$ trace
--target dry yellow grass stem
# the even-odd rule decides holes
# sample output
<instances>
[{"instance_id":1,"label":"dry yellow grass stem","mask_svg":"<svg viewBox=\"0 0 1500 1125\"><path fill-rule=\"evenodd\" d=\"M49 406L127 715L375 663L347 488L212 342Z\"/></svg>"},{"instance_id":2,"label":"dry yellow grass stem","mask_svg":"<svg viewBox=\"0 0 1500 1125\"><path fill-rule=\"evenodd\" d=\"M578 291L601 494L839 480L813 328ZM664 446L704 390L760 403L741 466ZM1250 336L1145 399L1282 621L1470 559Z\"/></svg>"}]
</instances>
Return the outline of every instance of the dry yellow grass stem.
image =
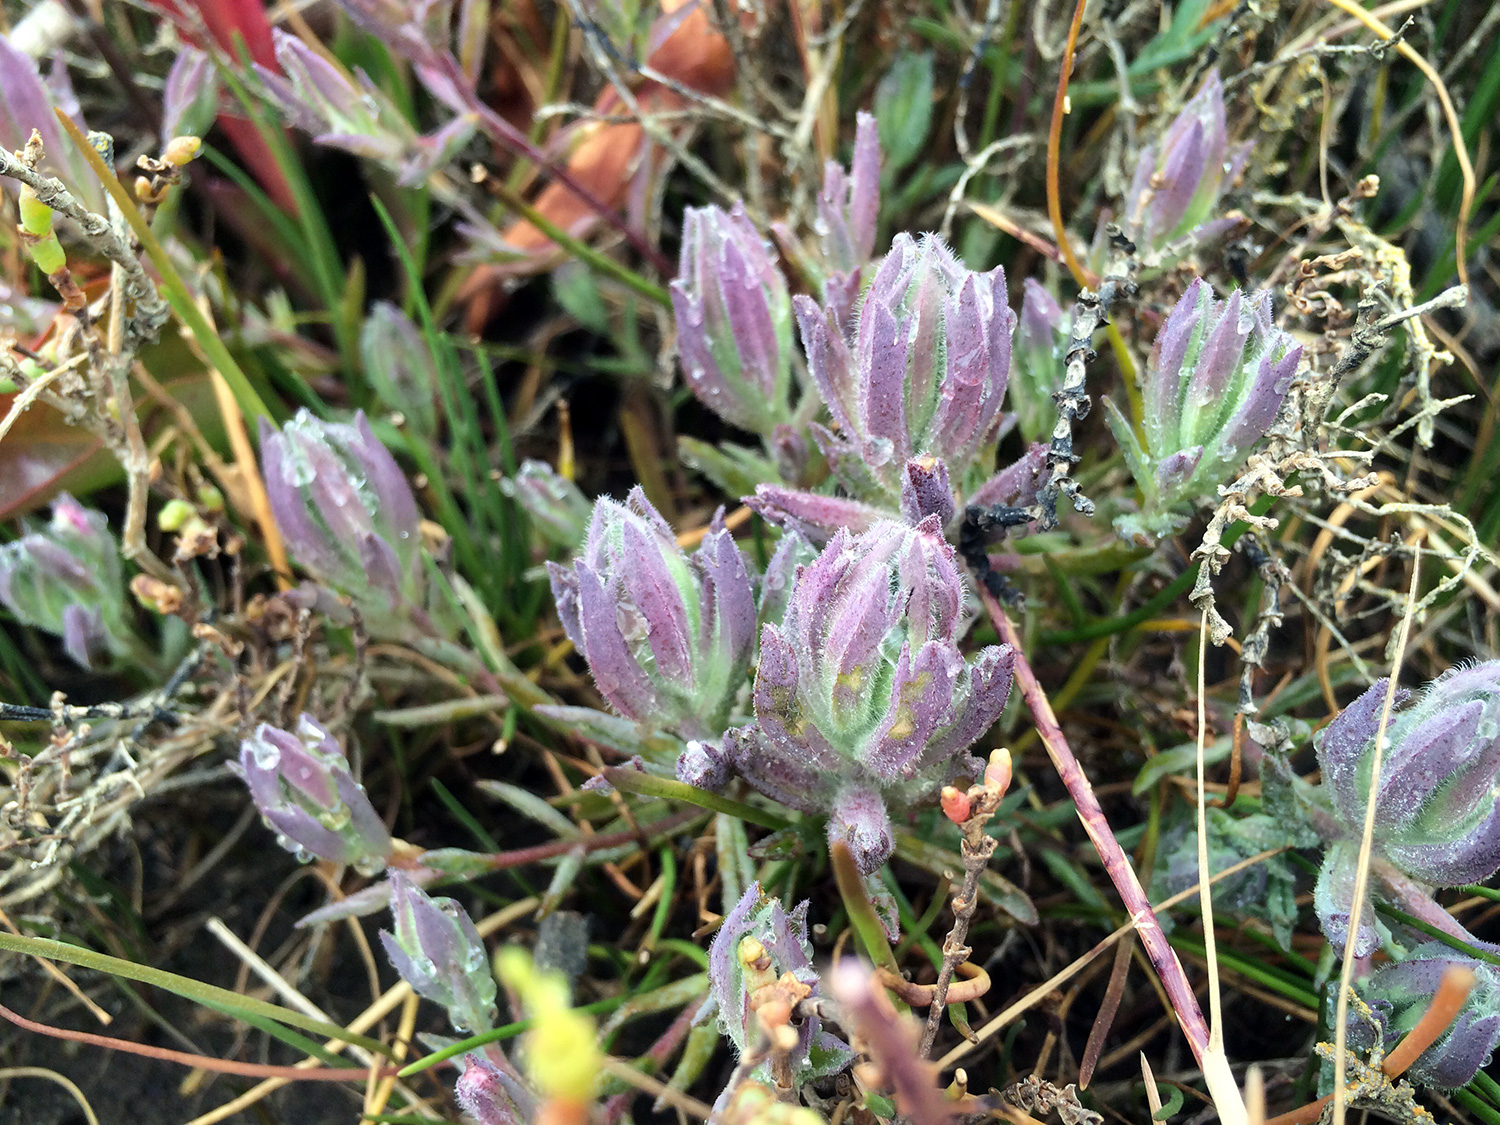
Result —
<instances>
[{"instance_id":1,"label":"dry yellow grass stem","mask_svg":"<svg viewBox=\"0 0 1500 1125\"><path fill-rule=\"evenodd\" d=\"M1397 43L1398 52L1419 69L1433 87L1452 135L1454 150L1461 172L1463 187L1455 234L1456 270L1461 285L1468 285L1466 254L1468 220L1476 192L1476 177L1461 130L1461 124L1446 86L1441 77L1424 56L1403 40ZM1359 6L1352 0L1326 0L1331 4L1348 14L1385 40L1395 39L1395 31L1371 12Z\"/></svg>"},{"instance_id":2,"label":"dry yellow grass stem","mask_svg":"<svg viewBox=\"0 0 1500 1125\"><path fill-rule=\"evenodd\" d=\"M692 549L700 544L710 530L709 524L685 532L677 536L677 545L684 550ZM752 514L749 508L742 505L726 515L723 522L725 527L731 531L736 531L748 522Z\"/></svg>"},{"instance_id":3,"label":"dry yellow grass stem","mask_svg":"<svg viewBox=\"0 0 1500 1125\"><path fill-rule=\"evenodd\" d=\"M100 1125L99 1119L79 1087L64 1075L48 1068L23 1066L0 1068L0 1082L16 1078L39 1078L51 1081L64 1088L74 1099L80 1107L89 1125Z\"/></svg>"},{"instance_id":4,"label":"dry yellow grass stem","mask_svg":"<svg viewBox=\"0 0 1500 1125\"><path fill-rule=\"evenodd\" d=\"M1201 614L1197 686L1196 800L1198 885L1204 933L1205 957L1208 979L1209 1023L1209 1040L1202 1062L1204 1079L1223 1125L1246 1125L1248 1119L1245 1104L1224 1050L1221 996L1217 959L1206 826L1206 780L1205 747L1207 726L1205 668L1209 630L1207 608Z\"/></svg>"},{"instance_id":5,"label":"dry yellow grass stem","mask_svg":"<svg viewBox=\"0 0 1500 1125\"><path fill-rule=\"evenodd\" d=\"M112 1021L112 1016L85 994L78 985L52 962L40 957L34 958L47 974L55 979L66 989L103 1025L109 1025ZM0 908L0 924L12 933L20 936L21 932L14 924L6 912Z\"/></svg>"},{"instance_id":6,"label":"dry yellow grass stem","mask_svg":"<svg viewBox=\"0 0 1500 1125\"><path fill-rule=\"evenodd\" d=\"M393 1062L399 1065L405 1062L408 1049L413 1037L419 999L413 992L404 1003L393 1048ZM366 1119L383 1114L396 1083L394 1074L381 1079L366 1102L363 1114Z\"/></svg>"},{"instance_id":7,"label":"dry yellow grass stem","mask_svg":"<svg viewBox=\"0 0 1500 1125\"><path fill-rule=\"evenodd\" d=\"M1400 671L1407 645L1420 574L1421 551L1418 545L1412 564L1412 576L1381 713L1370 763L1370 783L1352 901L1346 933L1348 943L1353 943L1359 931L1365 896L1368 892L1369 868L1373 842L1375 816L1386 734L1394 704ZM1344 1079L1347 1065L1349 995L1356 958L1347 943L1344 953L1336 1007L1333 1106L1333 1125L1344 1125L1347 1108L1347 1092Z\"/></svg>"}]
</instances>

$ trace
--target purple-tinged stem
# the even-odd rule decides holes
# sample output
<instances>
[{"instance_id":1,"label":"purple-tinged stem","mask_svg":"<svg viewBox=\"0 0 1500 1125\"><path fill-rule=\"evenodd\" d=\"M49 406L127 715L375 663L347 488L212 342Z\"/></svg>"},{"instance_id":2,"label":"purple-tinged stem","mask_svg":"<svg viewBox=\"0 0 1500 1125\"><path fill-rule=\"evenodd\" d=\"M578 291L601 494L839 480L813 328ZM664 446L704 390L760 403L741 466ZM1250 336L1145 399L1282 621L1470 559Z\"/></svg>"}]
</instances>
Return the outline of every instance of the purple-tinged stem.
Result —
<instances>
[{"instance_id":1,"label":"purple-tinged stem","mask_svg":"<svg viewBox=\"0 0 1500 1125\"><path fill-rule=\"evenodd\" d=\"M538 165L598 215L602 221L616 230L664 277L675 277L675 267L649 240L645 234L631 226L622 215L579 182L564 166L539 149L518 129L475 94L464 79L460 67L450 54L442 54L432 61L460 94L481 129L500 145Z\"/></svg>"},{"instance_id":2,"label":"purple-tinged stem","mask_svg":"<svg viewBox=\"0 0 1500 1125\"><path fill-rule=\"evenodd\" d=\"M1002 640L1011 645L1015 653L1013 676L1033 717L1037 732L1072 799L1079 817L1125 907L1130 911L1139 939L1162 984L1190 1047L1201 1066L1208 1047L1209 1029L1184 969L1166 938L1141 883L1107 821L1090 782L1070 748L1042 687L1024 654L1019 634L996 599L982 587L980 592L987 611Z\"/></svg>"}]
</instances>

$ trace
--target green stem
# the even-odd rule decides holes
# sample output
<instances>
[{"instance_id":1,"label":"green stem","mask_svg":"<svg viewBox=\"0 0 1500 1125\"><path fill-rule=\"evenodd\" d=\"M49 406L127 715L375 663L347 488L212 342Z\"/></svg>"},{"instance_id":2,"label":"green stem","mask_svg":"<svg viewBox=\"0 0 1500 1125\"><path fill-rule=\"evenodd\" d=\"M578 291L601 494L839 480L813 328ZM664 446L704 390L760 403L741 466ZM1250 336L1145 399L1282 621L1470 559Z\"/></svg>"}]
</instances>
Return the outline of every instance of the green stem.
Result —
<instances>
[{"instance_id":1,"label":"green stem","mask_svg":"<svg viewBox=\"0 0 1500 1125\"><path fill-rule=\"evenodd\" d=\"M788 827L791 821L776 814L679 781L659 777L624 767L606 767L600 773L605 780L622 791L686 803L717 813L725 814L773 830L777 830Z\"/></svg>"},{"instance_id":2,"label":"green stem","mask_svg":"<svg viewBox=\"0 0 1500 1125\"><path fill-rule=\"evenodd\" d=\"M1019 540L1015 557L1017 568L1026 573L1044 577L1055 568L1063 573L1076 576L1110 574L1151 555L1152 551L1121 539L1111 540L1099 546L1049 551L1046 537Z\"/></svg>"},{"instance_id":3,"label":"green stem","mask_svg":"<svg viewBox=\"0 0 1500 1125\"><path fill-rule=\"evenodd\" d=\"M1196 580L1199 567L1194 565L1176 578L1146 603L1128 614L1102 619L1076 629L1042 633L1037 640L1037 646L1069 644L1106 637L1127 631L1158 615L1190 588Z\"/></svg>"},{"instance_id":4,"label":"green stem","mask_svg":"<svg viewBox=\"0 0 1500 1125\"><path fill-rule=\"evenodd\" d=\"M838 840L831 845L830 855L837 885L851 924L868 957L878 966L899 976L899 967L885 935L885 931L869 898L851 852L845 842Z\"/></svg>"},{"instance_id":5,"label":"green stem","mask_svg":"<svg viewBox=\"0 0 1500 1125\"><path fill-rule=\"evenodd\" d=\"M503 203L545 234L550 240L582 261L594 270L612 277L638 293L664 307L670 308L671 300L667 290L627 268L580 240L572 236L544 216L509 187L496 180L491 180L489 185Z\"/></svg>"}]
</instances>

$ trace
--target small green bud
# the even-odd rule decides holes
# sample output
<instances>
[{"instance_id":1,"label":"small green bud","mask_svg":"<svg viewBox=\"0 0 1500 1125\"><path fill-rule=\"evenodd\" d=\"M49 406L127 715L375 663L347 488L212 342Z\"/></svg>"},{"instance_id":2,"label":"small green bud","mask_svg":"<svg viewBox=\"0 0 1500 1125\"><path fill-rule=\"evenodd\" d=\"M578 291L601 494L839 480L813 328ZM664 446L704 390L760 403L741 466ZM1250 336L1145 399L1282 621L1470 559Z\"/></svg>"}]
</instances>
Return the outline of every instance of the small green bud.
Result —
<instances>
[{"instance_id":1,"label":"small green bud","mask_svg":"<svg viewBox=\"0 0 1500 1125\"><path fill-rule=\"evenodd\" d=\"M53 209L39 200L34 189L29 185L23 185L19 195L20 228L24 233L40 238L46 238L52 234L53 226Z\"/></svg>"},{"instance_id":2,"label":"small green bud","mask_svg":"<svg viewBox=\"0 0 1500 1125\"><path fill-rule=\"evenodd\" d=\"M210 484L203 484L198 489L197 498L199 505L210 512L222 512L225 507L225 499L221 490Z\"/></svg>"},{"instance_id":3,"label":"small green bud","mask_svg":"<svg viewBox=\"0 0 1500 1125\"><path fill-rule=\"evenodd\" d=\"M28 252L32 260L41 271L50 277L66 269L66 256L60 243L54 235L32 243L28 247Z\"/></svg>"},{"instance_id":4,"label":"small green bud","mask_svg":"<svg viewBox=\"0 0 1500 1125\"><path fill-rule=\"evenodd\" d=\"M158 526L164 531L173 532L181 530L188 520L196 515L193 505L182 499L173 499L164 505L158 517Z\"/></svg>"}]
</instances>

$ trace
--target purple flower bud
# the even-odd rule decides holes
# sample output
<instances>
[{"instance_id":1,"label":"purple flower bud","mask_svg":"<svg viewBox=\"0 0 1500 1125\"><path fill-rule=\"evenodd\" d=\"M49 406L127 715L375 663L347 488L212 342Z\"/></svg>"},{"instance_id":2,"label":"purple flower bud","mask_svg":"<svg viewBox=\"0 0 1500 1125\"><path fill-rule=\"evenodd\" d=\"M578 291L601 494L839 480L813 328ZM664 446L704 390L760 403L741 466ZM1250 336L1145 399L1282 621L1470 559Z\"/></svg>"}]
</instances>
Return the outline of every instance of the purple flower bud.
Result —
<instances>
[{"instance_id":1,"label":"purple flower bud","mask_svg":"<svg viewBox=\"0 0 1500 1125\"><path fill-rule=\"evenodd\" d=\"M1036 503L1038 488L1043 480L1047 465L1048 445L1041 443L1032 443L1016 461L1002 469L970 496L967 502L971 505L986 506L1003 505L1023 507Z\"/></svg>"},{"instance_id":2,"label":"purple flower bud","mask_svg":"<svg viewBox=\"0 0 1500 1125\"><path fill-rule=\"evenodd\" d=\"M1329 845L1314 888L1314 907L1329 943L1336 951L1344 951L1349 942L1349 925L1352 917L1360 847L1357 840L1342 840ZM1359 928L1350 952L1357 957L1367 957L1379 947L1380 939L1373 902L1367 890L1360 912Z\"/></svg>"},{"instance_id":3,"label":"purple flower bud","mask_svg":"<svg viewBox=\"0 0 1500 1125\"><path fill-rule=\"evenodd\" d=\"M820 978L811 964L812 950L806 936L807 902L801 903L788 915L779 900L765 895L758 883L752 884L727 916L715 936L709 951L710 1003L717 1008L721 1028L741 1056L760 1039L752 1004L757 990L789 973L817 996ZM819 1017L811 1015L798 1028L798 1043L789 1057L797 1085L842 1071L852 1057L847 1044L821 1029ZM764 1063L754 1073L763 1079L770 1071Z\"/></svg>"},{"instance_id":4,"label":"purple flower bud","mask_svg":"<svg viewBox=\"0 0 1500 1125\"><path fill-rule=\"evenodd\" d=\"M803 565L816 557L816 548L795 529L784 534L768 562L760 583L759 621L779 621L783 619L797 576Z\"/></svg>"},{"instance_id":5,"label":"purple flower bud","mask_svg":"<svg viewBox=\"0 0 1500 1125\"><path fill-rule=\"evenodd\" d=\"M802 479L806 475L810 458L810 448L805 434L790 424L780 424L773 430L769 443L776 468L781 479L794 481Z\"/></svg>"},{"instance_id":6,"label":"purple flower bud","mask_svg":"<svg viewBox=\"0 0 1500 1125\"><path fill-rule=\"evenodd\" d=\"M843 784L834 794L828 816L827 833L830 846L841 841L847 845L859 871L867 873L877 871L894 851L893 828L879 790L858 780Z\"/></svg>"},{"instance_id":7,"label":"purple flower bud","mask_svg":"<svg viewBox=\"0 0 1500 1125\"><path fill-rule=\"evenodd\" d=\"M62 619L62 637L65 651L80 667L91 669L109 657L109 638L99 609L78 604L72 604L64 607Z\"/></svg>"},{"instance_id":8,"label":"purple flower bud","mask_svg":"<svg viewBox=\"0 0 1500 1125\"><path fill-rule=\"evenodd\" d=\"M293 558L323 583L352 599L374 634L400 634L421 608L426 589L418 506L405 477L392 456L374 436L362 411L357 413L353 425L319 421L304 409L279 432L262 419L261 430L263 472L272 511Z\"/></svg>"},{"instance_id":9,"label":"purple flower bud","mask_svg":"<svg viewBox=\"0 0 1500 1125\"><path fill-rule=\"evenodd\" d=\"M675 769L677 779L687 784L711 791L718 791L727 783L729 776L729 764L721 749L713 743L689 739L678 759Z\"/></svg>"},{"instance_id":10,"label":"purple flower bud","mask_svg":"<svg viewBox=\"0 0 1500 1125\"><path fill-rule=\"evenodd\" d=\"M206 53L189 45L183 45L169 71L164 85L161 135L165 140L183 134L202 135L213 122L219 84L211 60Z\"/></svg>"},{"instance_id":11,"label":"purple flower bud","mask_svg":"<svg viewBox=\"0 0 1500 1125\"><path fill-rule=\"evenodd\" d=\"M423 187L431 176L456 161L473 138L477 128L473 113L462 113L430 133L414 137L407 142L407 153L397 167L397 184L405 189Z\"/></svg>"},{"instance_id":12,"label":"purple flower bud","mask_svg":"<svg viewBox=\"0 0 1500 1125\"><path fill-rule=\"evenodd\" d=\"M374 304L367 316L360 333L360 353L366 377L385 405L401 413L418 434L429 437L437 432L436 394L440 379L436 361L421 332L398 307L388 302L381 301Z\"/></svg>"},{"instance_id":13,"label":"purple flower bud","mask_svg":"<svg viewBox=\"0 0 1500 1125\"><path fill-rule=\"evenodd\" d=\"M746 675L753 650L756 615L755 599L746 561L718 517L694 556L684 554L667 524L636 487L623 505L603 498L596 505L582 555L571 568L549 563L554 595L564 630L587 662L600 693L624 716L697 739L715 738L726 726L729 708Z\"/></svg>"},{"instance_id":14,"label":"purple flower bud","mask_svg":"<svg viewBox=\"0 0 1500 1125\"><path fill-rule=\"evenodd\" d=\"M852 352L833 309L821 310L802 296L795 303L811 374L838 430L814 427L814 434L838 479L861 500L884 496L893 508L900 497L902 472L908 460L925 454L942 460L961 483L987 458L1002 423L1001 405L1009 373L1014 315L1007 306L1003 269L981 274L966 269L939 239L928 235L917 241L902 233L878 267L861 306Z\"/></svg>"},{"instance_id":15,"label":"purple flower bud","mask_svg":"<svg viewBox=\"0 0 1500 1125\"><path fill-rule=\"evenodd\" d=\"M300 40L279 29L273 29L274 49L282 74L257 64L255 70L264 90L288 124L310 134L320 135L333 131L333 120L348 121L340 103L346 103L352 108L359 108L358 94L343 74Z\"/></svg>"},{"instance_id":16,"label":"purple flower bud","mask_svg":"<svg viewBox=\"0 0 1500 1125\"><path fill-rule=\"evenodd\" d=\"M543 461L525 460L516 476L503 482L502 489L523 507L531 518L534 527L545 539L559 547L575 548L584 540L593 507L575 483L559 474Z\"/></svg>"},{"instance_id":17,"label":"purple flower bud","mask_svg":"<svg viewBox=\"0 0 1500 1125\"><path fill-rule=\"evenodd\" d=\"M1488 661L1450 670L1430 683L1413 704L1393 713L1388 724L1380 776L1374 787L1376 852L1422 883L1443 887L1482 882L1500 869L1500 676L1500 661ZM1386 690L1384 679L1370 688L1318 735L1315 744L1330 805L1344 829L1348 847L1358 847L1371 793L1371 761ZM1324 869L1331 889L1340 886L1330 869L1340 848L1333 846ZM1333 913L1347 906L1346 898L1331 890L1328 900Z\"/></svg>"},{"instance_id":18,"label":"purple flower bud","mask_svg":"<svg viewBox=\"0 0 1500 1125\"><path fill-rule=\"evenodd\" d=\"M843 310L845 319L852 308L861 269L870 262L874 249L880 199L879 186L881 156L877 123L873 115L861 111L856 117L856 137L852 162L848 171L835 161L826 161L823 186L819 195L815 225L827 274L824 295L825 302Z\"/></svg>"},{"instance_id":19,"label":"purple flower bud","mask_svg":"<svg viewBox=\"0 0 1500 1125\"><path fill-rule=\"evenodd\" d=\"M1289 334L1273 325L1270 292L1233 293L1226 302L1217 301L1208 283L1196 278L1167 316L1150 355L1142 387L1144 444L1114 405L1106 400L1107 420L1143 492L1146 502L1138 522L1149 535L1169 533L1194 501L1215 498L1217 488L1247 456L1275 420L1301 358L1302 349Z\"/></svg>"},{"instance_id":20,"label":"purple flower bud","mask_svg":"<svg viewBox=\"0 0 1500 1125\"><path fill-rule=\"evenodd\" d=\"M449 26L451 13L449 4L425 0L413 3L408 0L340 0L339 8L356 25L376 38L400 56L421 67L432 67L438 63L440 53L446 53L450 46ZM454 71L459 69L454 59Z\"/></svg>"},{"instance_id":21,"label":"purple flower bud","mask_svg":"<svg viewBox=\"0 0 1500 1125\"><path fill-rule=\"evenodd\" d=\"M1049 291L1031 277L1023 281L1023 297L1014 344L1009 392L1011 405L1018 415L1020 431L1028 443L1049 440L1057 415L1056 406L1052 396L1061 388L1064 375L1065 322L1067 316Z\"/></svg>"},{"instance_id":22,"label":"purple flower bud","mask_svg":"<svg viewBox=\"0 0 1500 1125\"><path fill-rule=\"evenodd\" d=\"M400 164L416 137L409 123L361 72L354 80L299 39L277 28L273 28L274 50L284 77L260 65L254 67L262 88L289 124L311 135L316 142L338 148L394 166Z\"/></svg>"},{"instance_id":23,"label":"purple flower bud","mask_svg":"<svg viewBox=\"0 0 1500 1125\"><path fill-rule=\"evenodd\" d=\"M140 644L131 622L133 613L124 584L118 547L103 513L87 509L65 493L54 500L52 518L47 526L33 526L18 539L0 547L0 600L19 622L61 637L69 657L86 669L133 654Z\"/></svg>"},{"instance_id":24,"label":"purple flower bud","mask_svg":"<svg viewBox=\"0 0 1500 1125\"><path fill-rule=\"evenodd\" d=\"M1189 101L1158 144L1148 146L1141 154L1125 203L1122 228L1143 252L1160 251L1170 243L1189 235L1205 238L1220 224L1209 223L1224 190L1234 181L1250 146L1229 146L1222 84L1216 71L1211 71L1197 95Z\"/></svg>"},{"instance_id":25,"label":"purple flower bud","mask_svg":"<svg viewBox=\"0 0 1500 1125\"><path fill-rule=\"evenodd\" d=\"M521 1125L534 1119L536 1098L516 1077L508 1073L486 1054L485 1049L478 1049L461 1056L463 1071L455 1085L455 1095L464 1113L482 1125Z\"/></svg>"},{"instance_id":26,"label":"purple flower bud","mask_svg":"<svg viewBox=\"0 0 1500 1125\"><path fill-rule=\"evenodd\" d=\"M765 436L790 419L791 308L786 284L771 248L747 217L741 204L728 213L716 207L686 209L679 276L671 285L682 368L688 387L709 408L734 425Z\"/></svg>"},{"instance_id":27,"label":"purple flower bud","mask_svg":"<svg viewBox=\"0 0 1500 1125\"><path fill-rule=\"evenodd\" d=\"M1380 966L1360 989L1380 1023L1386 1050L1392 1049L1416 1024L1428 1008L1447 969L1457 965L1474 973L1476 980L1467 1002L1444 1035L1423 1052L1404 1074L1417 1084L1452 1090L1468 1084L1487 1063L1500 1040L1500 972L1489 963L1464 956L1444 944L1435 942L1419 946L1405 960ZM1358 1047L1369 1046L1370 1031L1367 1024L1351 1015L1351 1042Z\"/></svg>"},{"instance_id":28,"label":"purple flower bud","mask_svg":"<svg viewBox=\"0 0 1500 1125\"><path fill-rule=\"evenodd\" d=\"M831 813L830 834L852 839L864 873L876 869L889 853L889 824L868 807L873 796L902 809L916 800L936 795L941 785L961 773L976 777L981 765L966 752L997 718L1008 694L1013 653L1006 646L985 648L971 664L959 650L966 593L962 571L935 515L913 528L886 521L857 536L840 530L818 557L799 572L782 624L764 626L753 696L757 725L729 733L724 744L738 771L764 793L802 811Z\"/></svg>"},{"instance_id":29,"label":"purple flower bud","mask_svg":"<svg viewBox=\"0 0 1500 1125\"><path fill-rule=\"evenodd\" d=\"M387 955L399 974L417 993L445 1007L455 1028L463 1034L476 1034L494 1027L496 987L485 946L468 914L451 898L432 898L397 870L391 873L393 932L382 931L380 936Z\"/></svg>"},{"instance_id":30,"label":"purple flower bud","mask_svg":"<svg viewBox=\"0 0 1500 1125\"><path fill-rule=\"evenodd\" d=\"M955 503L946 465L940 460L927 456L908 460L901 482L901 510L908 523L916 525L928 516L935 516L941 524L946 526L955 513Z\"/></svg>"},{"instance_id":31,"label":"purple flower bud","mask_svg":"<svg viewBox=\"0 0 1500 1125\"><path fill-rule=\"evenodd\" d=\"M881 508L845 497L831 496L777 485L758 484L754 496L744 498L747 506L775 526L793 529L812 542L825 543L837 530L844 529L858 533L866 530L892 514Z\"/></svg>"},{"instance_id":32,"label":"purple flower bud","mask_svg":"<svg viewBox=\"0 0 1500 1125\"><path fill-rule=\"evenodd\" d=\"M265 823L278 834L278 842L305 861L315 857L335 863L352 865L363 874L372 875L383 868L393 847L389 833L362 788L349 771L347 760L332 736L309 715L302 715L294 732L263 724L242 743L236 771L242 776Z\"/></svg>"}]
</instances>

